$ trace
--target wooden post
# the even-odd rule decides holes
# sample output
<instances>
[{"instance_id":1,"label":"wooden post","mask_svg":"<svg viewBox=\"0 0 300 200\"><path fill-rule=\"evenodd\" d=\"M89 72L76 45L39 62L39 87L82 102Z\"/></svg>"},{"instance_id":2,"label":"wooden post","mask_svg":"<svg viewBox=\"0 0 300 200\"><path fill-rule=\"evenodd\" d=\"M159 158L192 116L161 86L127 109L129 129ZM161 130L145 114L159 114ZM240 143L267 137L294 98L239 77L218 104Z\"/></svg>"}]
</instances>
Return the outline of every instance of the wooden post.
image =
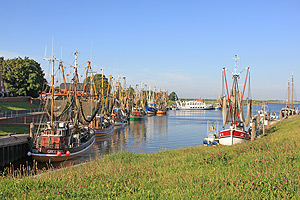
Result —
<instances>
[{"instance_id":1,"label":"wooden post","mask_svg":"<svg viewBox=\"0 0 300 200\"><path fill-rule=\"evenodd\" d=\"M35 130L34 123L30 123L30 138L29 145L29 149L32 150L32 147L35 135Z\"/></svg>"},{"instance_id":2,"label":"wooden post","mask_svg":"<svg viewBox=\"0 0 300 200\"><path fill-rule=\"evenodd\" d=\"M252 124L251 140L255 140L256 136L256 134L257 122L255 121L253 121Z\"/></svg>"},{"instance_id":3,"label":"wooden post","mask_svg":"<svg viewBox=\"0 0 300 200\"><path fill-rule=\"evenodd\" d=\"M34 123L30 123L30 137L33 138L34 136Z\"/></svg>"}]
</instances>

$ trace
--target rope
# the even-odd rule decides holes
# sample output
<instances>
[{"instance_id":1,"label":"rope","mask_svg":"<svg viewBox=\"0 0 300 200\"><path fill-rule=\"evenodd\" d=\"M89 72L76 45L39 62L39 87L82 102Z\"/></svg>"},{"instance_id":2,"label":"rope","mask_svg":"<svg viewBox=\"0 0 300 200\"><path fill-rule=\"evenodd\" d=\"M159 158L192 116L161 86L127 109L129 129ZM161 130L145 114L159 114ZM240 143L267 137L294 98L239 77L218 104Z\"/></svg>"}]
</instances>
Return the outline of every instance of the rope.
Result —
<instances>
[{"instance_id":1,"label":"rope","mask_svg":"<svg viewBox=\"0 0 300 200\"><path fill-rule=\"evenodd\" d=\"M83 102L79 101L80 111L81 114L84 120L84 121L89 123L93 120L101 106L101 101L99 100L97 104L96 108L92 113L90 120L88 120L84 114L83 110L82 103Z\"/></svg>"}]
</instances>

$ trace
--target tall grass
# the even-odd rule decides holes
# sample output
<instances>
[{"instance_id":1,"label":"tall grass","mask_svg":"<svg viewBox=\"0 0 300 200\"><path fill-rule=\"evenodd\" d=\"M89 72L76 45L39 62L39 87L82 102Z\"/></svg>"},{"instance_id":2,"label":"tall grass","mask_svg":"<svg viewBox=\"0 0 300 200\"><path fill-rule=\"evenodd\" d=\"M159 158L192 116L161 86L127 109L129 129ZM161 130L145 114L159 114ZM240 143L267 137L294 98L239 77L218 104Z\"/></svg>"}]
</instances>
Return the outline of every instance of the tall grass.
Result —
<instances>
[{"instance_id":1,"label":"tall grass","mask_svg":"<svg viewBox=\"0 0 300 200\"><path fill-rule=\"evenodd\" d=\"M45 173L35 177L29 174L21 177L10 173L0 178L0 198L31 199L150 199L285 199L289 198L300 199L300 189L299 185L300 173L300 117L291 118L278 123L272 128L267 136L257 140L233 146L201 147L196 147L145 154L137 154L129 152L124 152L103 156L103 158L78 167L68 168L52 173Z\"/></svg>"}]
</instances>

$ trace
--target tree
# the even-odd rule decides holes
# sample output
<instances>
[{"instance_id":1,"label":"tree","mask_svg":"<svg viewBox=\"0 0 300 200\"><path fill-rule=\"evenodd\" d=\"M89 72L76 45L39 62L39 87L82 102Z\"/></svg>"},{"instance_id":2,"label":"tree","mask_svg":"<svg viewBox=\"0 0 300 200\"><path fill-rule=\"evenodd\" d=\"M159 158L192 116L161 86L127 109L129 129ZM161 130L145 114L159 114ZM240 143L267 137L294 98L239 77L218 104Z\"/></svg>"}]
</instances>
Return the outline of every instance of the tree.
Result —
<instances>
[{"instance_id":1,"label":"tree","mask_svg":"<svg viewBox=\"0 0 300 200\"><path fill-rule=\"evenodd\" d=\"M175 92L171 92L173 93L170 93L169 98L169 100L174 101L178 100L178 97L176 93Z\"/></svg>"},{"instance_id":2,"label":"tree","mask_svg":"<svg viewBox=\"0 0 300 200\"><path fill-rule=\"evenodd\" d=\"M23 59L20 57L12 59L2 60L1 65L1 70L6 89L11 93L18 96L25 96L38 97L41 92L45 89L47 84L47 80L45 79L45 75L39 63L28 57L26 57Z\"/></svg>"},{"instance_id":3,"label":"tree","mask_svg":"<svg viewBox=\"0 0 300 200\"><path fill-rule=\"evenodd\" d=\"M97 74L93 76L94 84L95 82L96 94L102 93L101 92L102 82L102 74ZM104 74L103 78L103 82L104 94L105 97L107 95L108 81L108 80L105 76ZM86 84L86 88L87 86L89 92L91 85L90 77L91 76L87 77ZM111 87L110 90L111 92Z\"/></svg>"}]
</instances>

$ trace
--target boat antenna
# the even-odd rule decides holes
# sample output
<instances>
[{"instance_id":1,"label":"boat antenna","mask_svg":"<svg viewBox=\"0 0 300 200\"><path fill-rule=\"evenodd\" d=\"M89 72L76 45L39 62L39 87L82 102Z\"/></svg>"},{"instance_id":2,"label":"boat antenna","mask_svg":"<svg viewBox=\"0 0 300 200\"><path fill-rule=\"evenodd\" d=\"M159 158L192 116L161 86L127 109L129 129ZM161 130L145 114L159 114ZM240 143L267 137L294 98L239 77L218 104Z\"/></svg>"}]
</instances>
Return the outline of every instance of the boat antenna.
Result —
<instances>
[{"instance_id":1,"label":"boat antenna","mask_svg":"<svg viewBox=\"0 0 300 200\"><path fill-rule=\"evenodd\" d=\"M224 76L225 66L222 71L222 97L225 96L225 91L224 80Z\"/></svg>"},{"instance_id":2,"label":"boat antenna","mask_svg":"<svg viewBox=\"0 0 300 200\"><path fill-rule=\"evenodd\" d=\"M91 44L90 57L91 62L92 60L92 52L93 46L93 42L92 40Z\"/></svg>"},{"instance_id":3,"label":"boat antenna","mask_svg":"<svg viewBox=\"0 0 300 200\"><path fill-rule=\"evenodd\" d=\"M44 58L46 58L47 49L47 45L46 44L45 51Z\"/></svg>"},{"instance_id":4,"label":"boat antenna","mask_svg":"<svg viewBox=\"0 0 300 200\"><path fill-rule=\"evenodd\" d=\"M290 80L288 80L288 103L287 107L289 107L290 101Z\"/></svg>"},{"instance_id":5,"label":"boat antenna","mask_svg":"<svg viewBox=\"0 0 300 200\"><path fill-rule=\"evenodd\" d=\"M249 69L249 73L248 84L248 99L252 99L251 93L250 80L250 71Z\"/></svg>"},{"instance_id":6,"label":"boat antenna","mask_svg":"<svg viewBox=\"0 0 300 200\"><path fill-rule=\"evenodd\" d=\"M61 60L62 62L62 58L63 52L62 54L63 48L61 45Z\"/></svg>"},{"instance_id":7,"label":"boat antenna","mask_svg":"<svg viewBox=\"0 0 300 200\"><path fill-rule=\"evenodd\" d=\"M293 75L293 71L292 73L292 78L291 76L292 83L292 87L291 91L292 89L291 94L291 107L293 110L293 92L294 88Z\"/></svg>"},{"instance_id":8,"label":"boat antenna","mask_svg":"<svg viewBox=\"0 0 300 200\"><path fill-rule=\"evenodd\" d=\"M103 107L104 99L104 76L103 78L104 74L104 68L101 68L102 72L101 81L101 92L102 98L101 96L102 101L101 99L102 105Z\"/></svg>"},{"instance_id":9,"label":"boat antenna","mask_svg":"<svg viewBox=\"0 0 300 200\"><path fill-rule=\"evenodd\" d=\"M53 39L52 42L52 57L48 58L45 58L42 60L48 60L52 65L52 72L51 77L52 81L51 86L51 114L50 118L51 134L53 134L53 117L54 109L53 111L54 107L54 69L55 61L59 61L59 60L55 58L55 54L53 52ZM44 56L46 57L46 55ZM46 54L46 51L45 52Z\"/></svg>"}]
</instances>

